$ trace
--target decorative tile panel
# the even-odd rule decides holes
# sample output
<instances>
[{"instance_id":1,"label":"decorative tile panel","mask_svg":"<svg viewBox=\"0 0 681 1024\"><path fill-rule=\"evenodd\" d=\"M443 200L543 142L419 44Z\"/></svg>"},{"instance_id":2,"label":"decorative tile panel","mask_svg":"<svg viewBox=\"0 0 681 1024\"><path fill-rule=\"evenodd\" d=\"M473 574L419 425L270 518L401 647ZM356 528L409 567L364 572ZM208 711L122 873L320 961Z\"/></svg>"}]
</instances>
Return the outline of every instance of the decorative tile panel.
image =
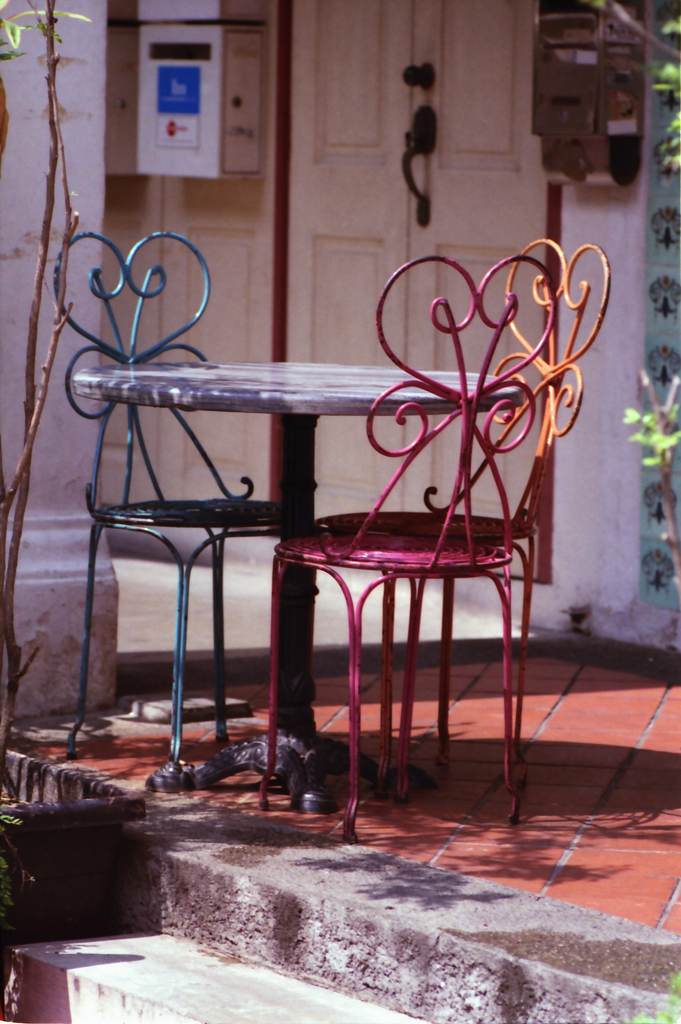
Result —
<instances>
[{"instance_id":1,"label":"decorative tile panel","mask_svg":"<svg viewBox=\"0 0 681 1024\"><path fill-rule=\"evenodd\" d=\"M668 126L679 104L672 91L653 90L652 121L648 141L651 157L646 233L646 267L645 280L646 330L644 364L660 398L665 400L673 375L681 375L681 203L679 170L671 171L664 167L664 144L671 139ZM666 528L658 472L654 467L643 467L641 482L641 533L639 593L642 601L662 608L679 609L679 599L673 580L674 573L669 547L660 539ZM678 16L678 0L654 0L654 32L667 42L679 42L673 37L661 37L660 28L671 15ZM681 499L681 453L677 452L673 476L674 493Z\"/></svg>"}]
</instances>

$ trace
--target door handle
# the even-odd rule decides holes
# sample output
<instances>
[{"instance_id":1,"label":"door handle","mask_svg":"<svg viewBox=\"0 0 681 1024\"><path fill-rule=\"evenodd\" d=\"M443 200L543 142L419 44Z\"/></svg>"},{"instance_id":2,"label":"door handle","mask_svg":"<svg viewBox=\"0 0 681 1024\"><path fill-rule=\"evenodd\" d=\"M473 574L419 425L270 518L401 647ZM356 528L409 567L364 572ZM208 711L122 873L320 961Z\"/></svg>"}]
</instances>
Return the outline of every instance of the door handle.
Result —
<instances>
[{"instance_id":1,"label":"door handle","mask_svg":"<svg viewBox=\"0 0 681 1024\"><path fill-rule=\"evenodd\" d=\"M430 223L430 198L419 190L414 179L411 166L413 158L417 155L428 155L433 152L436 142L437 119L436 114L432 107L423 104L416 110L411 131L406 133L406 149L402 158L402 170L407 186L417 200L417 223L424 228Z\"/></svg>"}]
</instances>

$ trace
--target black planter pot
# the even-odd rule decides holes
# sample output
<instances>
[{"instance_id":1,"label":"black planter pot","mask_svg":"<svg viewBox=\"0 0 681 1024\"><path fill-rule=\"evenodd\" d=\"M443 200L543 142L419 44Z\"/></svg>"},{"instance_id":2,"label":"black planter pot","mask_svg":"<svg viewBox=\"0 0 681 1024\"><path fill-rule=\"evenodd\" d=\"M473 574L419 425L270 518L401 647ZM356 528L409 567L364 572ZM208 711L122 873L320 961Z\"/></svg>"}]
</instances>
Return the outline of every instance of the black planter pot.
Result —
<instances>
[{"instance_id":1,"label":"black planter pot","mask_svg":"<svg viewBox=\"0 0 681 1024\"><path fill-rule=\"evenodd\" d=\"M11 928L2 933L3 945L90 938L107 933L108 897L122 835L122 822L142 819L146 815L145 799L136 793L125 791L84 772L47 763L8 751L5 778L5 789L11 800L27 801L17 807L7 807L5 811L22 822L18 825L8 825L1 839L12 879L12 896L14 903L9 912Z\"/></svg>"}]
</instances>

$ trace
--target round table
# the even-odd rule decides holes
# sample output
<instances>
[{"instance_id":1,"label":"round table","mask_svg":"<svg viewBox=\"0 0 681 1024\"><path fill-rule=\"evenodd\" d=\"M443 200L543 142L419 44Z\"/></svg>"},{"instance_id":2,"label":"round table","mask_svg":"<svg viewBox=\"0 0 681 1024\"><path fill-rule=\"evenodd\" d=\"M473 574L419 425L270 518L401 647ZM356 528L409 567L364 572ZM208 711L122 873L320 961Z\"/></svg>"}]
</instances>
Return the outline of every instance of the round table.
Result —
<instances>
[{"instance_id":1,"label":"round table","mask_svg":"<svg viewBox=\"0 0 681 1024\"><path fill-rule=\"evenodd\" d=\"M310 535L314 530L315 454L315 429L319 415L367 416L375 399L393 385L410 378L396 366L351 366L332 364L273 363L222 363L154 363L86 368L74 374L73 389L80 397L155 407L176 407L180 409L283 414L282 540ZM323 784L325 774L341 774L349 768L347 745L317 735L312 704L316 694L310 663L316 585L314 569L292 565L285 576L281 607L277 774L283 779L291 796L291 810L332 814L337 804ZM235 742L199 767L188 766L181 774L160 768L147 779L147 788L164 791L203 788L242 770L265 770L267 751L266 737ZM379 415L394 415L405 402L417 401L426 412L440 414L452 411L457 406L414 386L397 392L382 403ZM525 398L522 390L510 385L479 406L485 411L505 397L519 405ZM424 375L457 392L460 386L459 373L424 371ZM375 763L363 755L362 774L374 783L378 772ZM412 785L436 785L428 774L416 769ZM479 378L471 373L467 378L469 391L474 390Z\"/></svg>"}]
</instances>

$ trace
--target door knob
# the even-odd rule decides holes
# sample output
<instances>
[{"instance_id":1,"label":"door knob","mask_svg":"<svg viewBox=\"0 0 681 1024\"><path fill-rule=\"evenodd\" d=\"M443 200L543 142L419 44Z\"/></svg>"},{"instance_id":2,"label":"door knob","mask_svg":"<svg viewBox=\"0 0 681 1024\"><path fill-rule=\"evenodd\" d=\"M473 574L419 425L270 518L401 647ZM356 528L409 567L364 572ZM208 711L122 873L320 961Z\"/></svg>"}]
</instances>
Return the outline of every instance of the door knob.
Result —
<instances>
[{"instance_id":1,"label":"door knob","mask_svg":"<svg viewBox=\"0 0 681 1024\"><path fill-rule=\"evenodd\" d=\"M430 198L419 190L414 179L411 166L413 158L417 155L428 155L434 150L436 142L437 119L436 114L432 107L423 105L416 110L411 131L406 133L406 149L402 158L402 168L404 177L408 187L417 200L417 223L423 227L428 226L430 219Z\"/></svg>"},{"instance_id":2,"label":"door knob","mask_svg":"<svg viewBox=\"0 0 681 1024\"><path fill-rule=\"evenodd\" d=\"M414 65L410 65L403 71L403 79L405 83L411 87L416 86L421 86L424 90L428 90L433 86L435 79L435 71L433 65L429 63L425 63L420 66Z\"/></svg>"}]
</instances>

